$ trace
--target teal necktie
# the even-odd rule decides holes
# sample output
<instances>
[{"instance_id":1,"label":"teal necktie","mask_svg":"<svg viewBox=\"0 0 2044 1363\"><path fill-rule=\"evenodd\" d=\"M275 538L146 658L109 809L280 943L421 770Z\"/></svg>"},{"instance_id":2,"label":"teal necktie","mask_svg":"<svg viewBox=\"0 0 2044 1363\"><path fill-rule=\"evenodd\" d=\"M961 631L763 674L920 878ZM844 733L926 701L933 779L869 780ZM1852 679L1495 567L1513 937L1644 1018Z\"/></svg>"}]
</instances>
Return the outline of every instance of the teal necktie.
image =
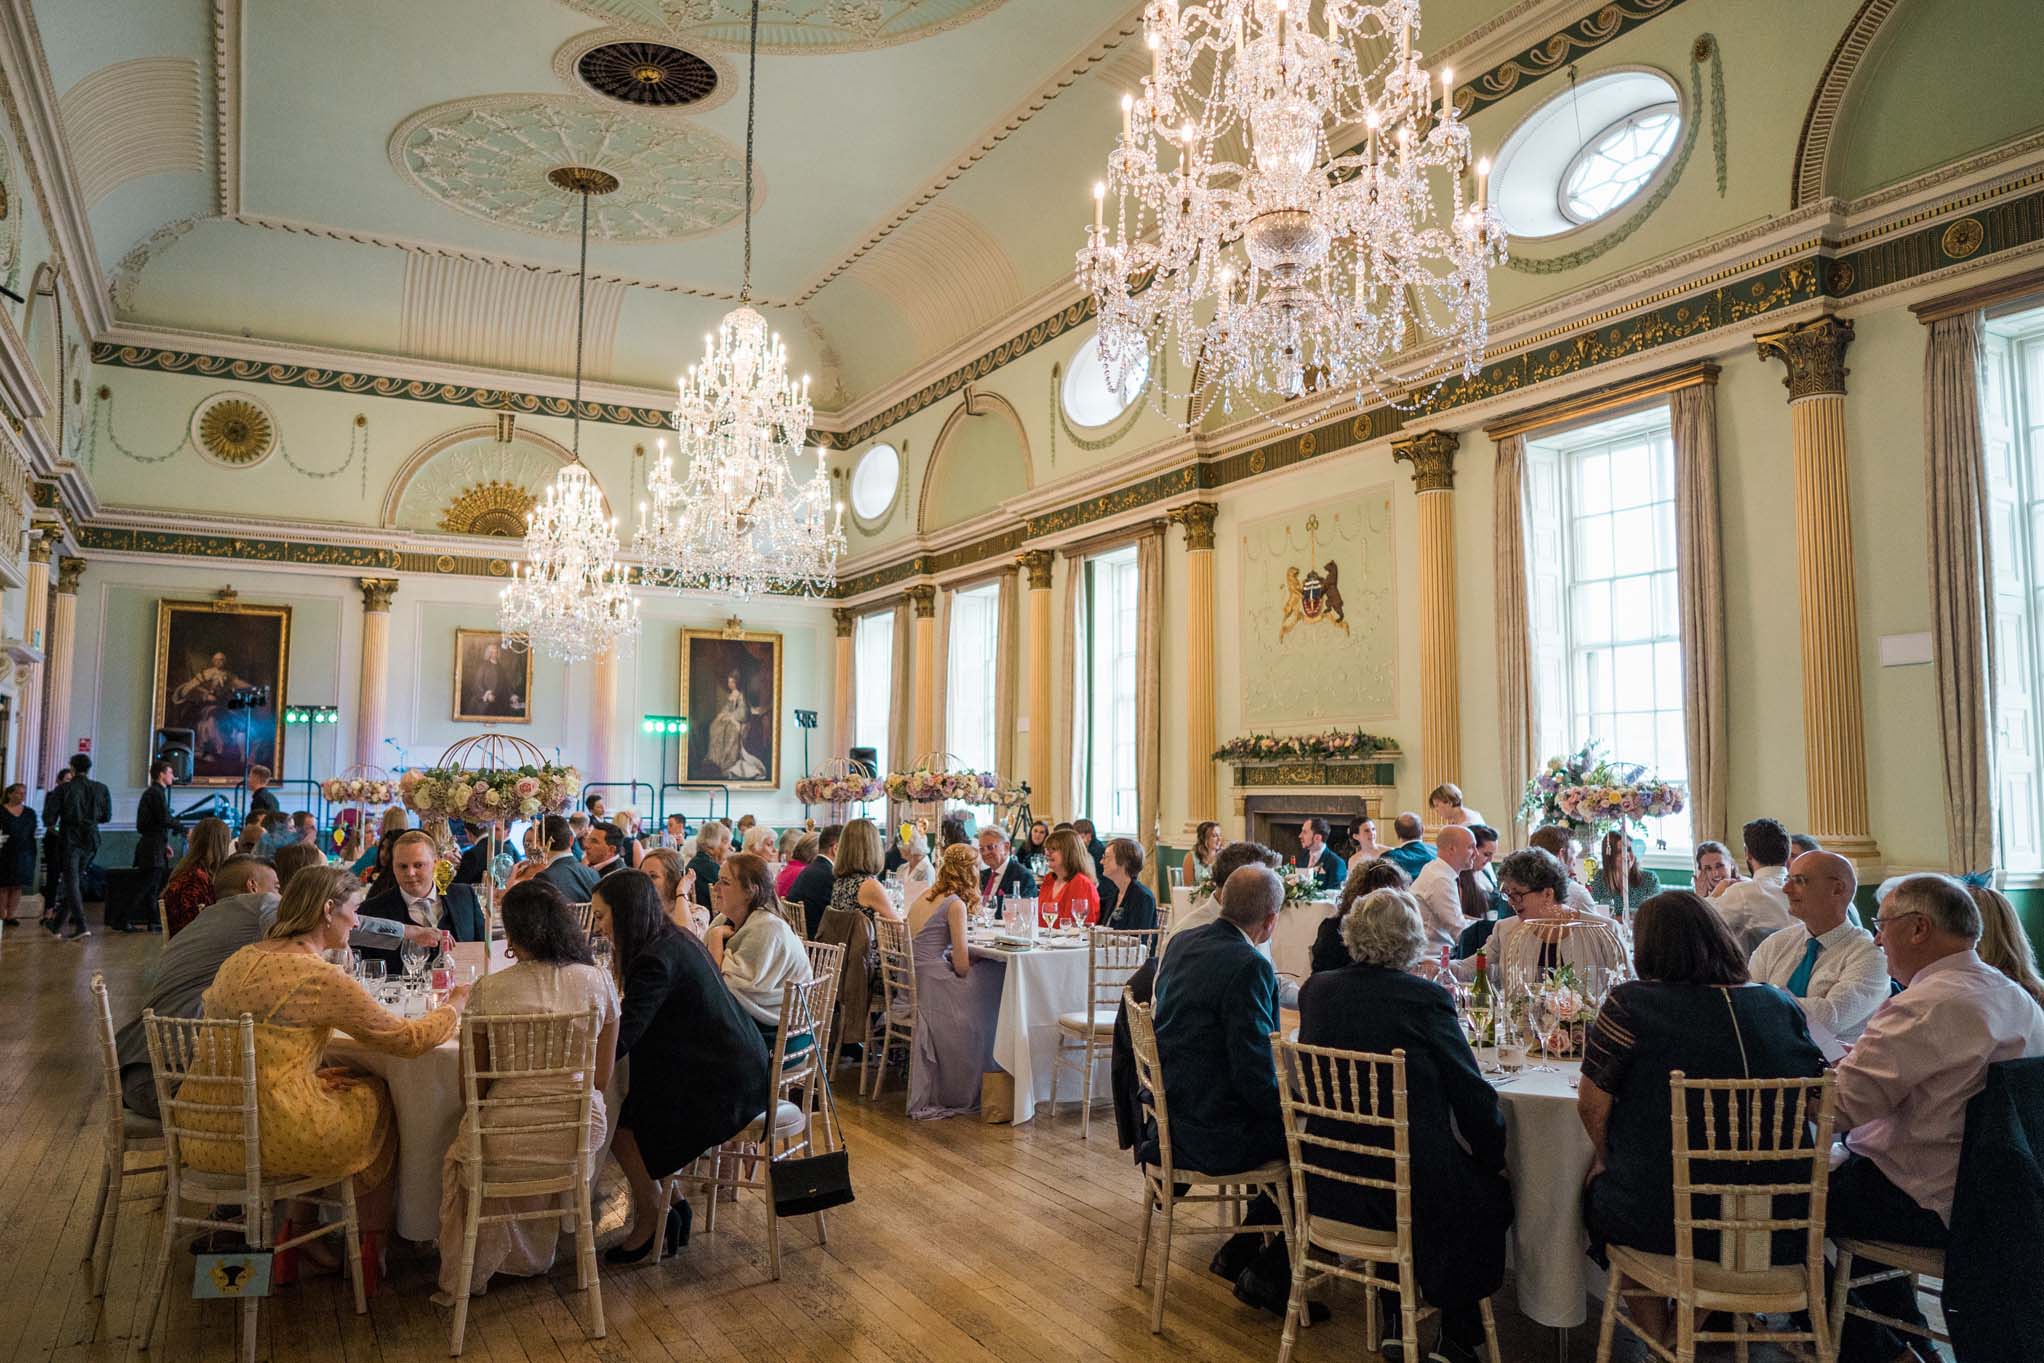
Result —
<instances>
[{"instance_id":1,"label":"teal necktie","mask_svg":"<svg viewBox=\"0 0 2044 1363\"><path fill-rule=\"evenodd\" d=\"M1806 997L1811 976L1818 957L1822 950L1822 942L1813 935L1807 943L1803 957L1789 978L1786 987L1789 993L1798 998Z\"/></svg>"}]
</instances>

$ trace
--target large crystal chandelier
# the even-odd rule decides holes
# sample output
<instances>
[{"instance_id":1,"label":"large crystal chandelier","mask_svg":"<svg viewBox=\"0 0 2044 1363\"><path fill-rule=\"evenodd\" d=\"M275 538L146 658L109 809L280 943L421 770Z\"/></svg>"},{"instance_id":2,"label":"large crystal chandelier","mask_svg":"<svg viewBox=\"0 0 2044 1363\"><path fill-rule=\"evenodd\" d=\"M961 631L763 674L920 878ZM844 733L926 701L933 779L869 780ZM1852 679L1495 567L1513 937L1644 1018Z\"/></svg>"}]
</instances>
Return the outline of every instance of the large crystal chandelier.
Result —
<instances>
[{"instance_id":1,"label":"large crystal chandelier","mask_svg":"<svg viewBox=\"0 0 2044 1363\"><path fill-rule=\"evenodd\" d=\"M814 475L802 481L794 469L814 415L806 374L798 383L789 376L785 346L760 313L747 305L750 296L752 179L759 3L752 4L752 56L748 84L744 225L744 271L738 306L706 340L706 356L680 379L673 423L686 472L679 478L664 445L649 474L635 545L649 579L669 586L698 588L741 599L766 591L816 593L835 586L837 559L845 547L841 507L835 509L822 449L818 449Z\"/></svg>"},{"instance_id":2,"label":"large crystal chandelier","mask_svg":"<svg viewBox=\"0 0 2044 1363\"><path fill-rule=\"evenodd\" d=\"M523 565L513 564L511 582L500 594L500 628L507 644L516 649L535 648L568 662L578 661L611 651L629 653L639 629L637 604L628 589L629 570L619 562L616 520L606 512L601 491L579 454L587 264L589 198L617 190L619 181L607 172L589 167L567 166L548 172L554 186L582 195L581 246L578 287L572 459L528 516Z\"/></svg>"},{"instance_id":3,"label":"large crystal chandelier","mask_svg":"<svg viewBox=\"0 0 2044 1363\"><path fill-rule=\"evenodd\" d=\"M1472 167L1469 129L1454 115L1452 72L1442 70L1438 94L1420 62L1420 0L1211 0L1198 4L1151 0L1143 12L1153 69L1138 93L1122 97L1123 132L1094 191L1094 224L1078 257L1078 281L1097 300L1102 353L1110 385L1142 371L1154 350L1174 349L1178 371L1193 374L1188 424L1240 401L1263 413L1310 390L1354 390L1409 407L1414 390L1453 373L1476 374L1487 342L1488 271L1504 259L1505 230L1486 200L1487 161ZM1392 373L1400 354L1419 348L1410 374Z\"/></svg>"}]
</instances>

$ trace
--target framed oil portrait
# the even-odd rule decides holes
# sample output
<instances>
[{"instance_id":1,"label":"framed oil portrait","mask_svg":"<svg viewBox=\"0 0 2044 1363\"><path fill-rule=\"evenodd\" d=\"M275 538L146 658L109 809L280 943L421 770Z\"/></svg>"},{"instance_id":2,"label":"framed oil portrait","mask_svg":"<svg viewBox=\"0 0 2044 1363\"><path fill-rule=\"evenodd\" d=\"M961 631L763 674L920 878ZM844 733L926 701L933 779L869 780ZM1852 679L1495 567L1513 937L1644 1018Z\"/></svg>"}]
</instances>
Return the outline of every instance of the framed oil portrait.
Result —
<instances>
[{"instance_id":1,"label":"framed oil portrait","mask_svg":"<svg viewBox=\"0 0 2044 1363\"><path fill-rule=\"evenodd\" d=\"M530 694L531 658L527 652L516 652L504 645L500 631L481 629L458 629L455 649L453 719L490 725L531 722Z\"/></svg>"},{"instance_id":2,"label":"framed oil portrait","mask_svg":"<svg viewBox=\"0 0 2044 1363\"><path fill-rule=\"evenodd\" d=\"M782 636L775 634L709 630L683 630L680 673L681 709L690 722L680 776L682 783L711 782L737 788L771 788L779 786L781 757Z\"/></svg>"},{"instance_id":3,"label":"framed oil portrait","mask_svg":"<svg viewBox=\"0 0 2044 1363\"><path fill-rule=\"evenodd\" d=\"M287 686L290 607L159 600L151 727L187 728L193 732L193 784L229 786L239 784L249 766L264 765L283 776L285 732L280 720Z\"/></svg>"}]
</instances>

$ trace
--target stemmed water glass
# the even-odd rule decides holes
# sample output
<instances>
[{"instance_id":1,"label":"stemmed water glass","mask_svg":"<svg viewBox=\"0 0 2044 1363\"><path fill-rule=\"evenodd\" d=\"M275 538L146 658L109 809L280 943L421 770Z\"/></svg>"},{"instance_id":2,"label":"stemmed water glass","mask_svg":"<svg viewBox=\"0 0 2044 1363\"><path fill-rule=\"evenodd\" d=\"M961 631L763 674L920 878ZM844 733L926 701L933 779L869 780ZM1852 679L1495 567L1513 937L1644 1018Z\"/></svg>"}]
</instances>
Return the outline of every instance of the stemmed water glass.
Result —
<instances>
[{"instance_id":1,"label":"stemmed water glass","mask_svg":"<svg viewBox=\"0 0 2044 1363\"><path fill-rule=\"evenodd\" d=\"M423 945L415 943L408 939L400 946L399 955L403 974L408 982L416 982L423 972L430 949Z\"/></svg>"}]
</instances>

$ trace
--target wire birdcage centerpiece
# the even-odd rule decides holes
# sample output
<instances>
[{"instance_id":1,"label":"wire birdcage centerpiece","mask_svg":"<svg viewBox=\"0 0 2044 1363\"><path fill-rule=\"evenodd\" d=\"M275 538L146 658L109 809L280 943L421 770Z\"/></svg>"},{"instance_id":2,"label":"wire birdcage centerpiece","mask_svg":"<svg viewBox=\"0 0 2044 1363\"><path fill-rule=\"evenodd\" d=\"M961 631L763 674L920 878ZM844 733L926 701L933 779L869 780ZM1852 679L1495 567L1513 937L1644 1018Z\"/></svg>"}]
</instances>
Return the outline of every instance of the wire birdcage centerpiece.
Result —
<instances>
[{"instance_id":1,"label":"wire birdcage centerpiece","mask_svg":"<svg viewBox=\"0 0 2044 1363\"><path fill-rule=\"evenodd\" d=\"M321 795L331 805L339 807L333 839L336 853L349 860L359 855L368 838L368 821L371 814L399 801L398 782L386 768L371 764L356 764L320 784Z\"/></svg>"},{"instance_id":2,"label":"wire birdcage centerpiece","mask_svg":"<svg viewBox=\"0 0 2044 1363\"><path fill-rule=\"evenodd\" d=\"M916 759L906 771L888 774L883 784L891 801L911 806L914 818L935 829L947 803L975 806L992 805L1002 784L997 772L972 770L953 754L946 752L930 752Z\"/></svg>"},{"instance_id":3,"label":"wire birdcage centerpiece","mask_svg":"<svg viewBox=\"0 0 2044 1363\"><path fill-rule=\"evenodd\" d=\"M863 805L884 796L886 791L881 781L867 774L863 768L844 758L830 758L821 763L814 773L797 781L794 788L797 796L804 804L822 804L828 808L828 822L838 824L846 822L852 805Z\"/></svg>"}]
</instances>

